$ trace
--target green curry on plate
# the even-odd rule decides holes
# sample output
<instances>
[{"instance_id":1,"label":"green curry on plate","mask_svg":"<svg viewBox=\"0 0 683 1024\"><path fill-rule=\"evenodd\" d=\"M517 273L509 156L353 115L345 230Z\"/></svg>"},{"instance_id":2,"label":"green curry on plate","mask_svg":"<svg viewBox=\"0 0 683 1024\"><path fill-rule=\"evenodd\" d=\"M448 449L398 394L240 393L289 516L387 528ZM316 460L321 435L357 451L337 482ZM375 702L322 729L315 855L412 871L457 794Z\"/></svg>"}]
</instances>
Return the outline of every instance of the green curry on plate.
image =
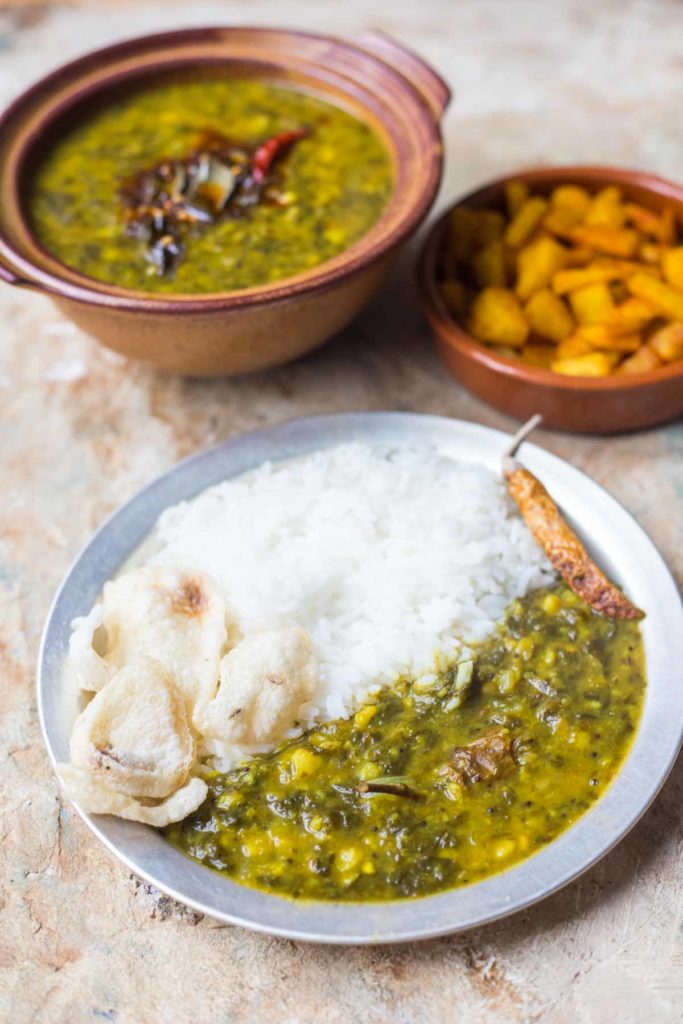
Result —
<instances>
[{"instance_id":1,"label":"green curry on plate","mask_svg":"<svg viewBox=\"0 0 683 1024\"><path fill-rule=\"evenodd\" d=\"M593 804L613 779L629 748L640 718L646 684L643 647L638 623L600 617L562 583L513 602L500 629L480 647L473 662L445 673L427 690L406 679L360 708L352 719L329 722L228 773L209 774L209 797L195 814L166 831L171 841L190 856L239 882L286 896L327 900L382 900L425 895L477 881L508 867L547 845Z\"/></svg>"}]
</instances>

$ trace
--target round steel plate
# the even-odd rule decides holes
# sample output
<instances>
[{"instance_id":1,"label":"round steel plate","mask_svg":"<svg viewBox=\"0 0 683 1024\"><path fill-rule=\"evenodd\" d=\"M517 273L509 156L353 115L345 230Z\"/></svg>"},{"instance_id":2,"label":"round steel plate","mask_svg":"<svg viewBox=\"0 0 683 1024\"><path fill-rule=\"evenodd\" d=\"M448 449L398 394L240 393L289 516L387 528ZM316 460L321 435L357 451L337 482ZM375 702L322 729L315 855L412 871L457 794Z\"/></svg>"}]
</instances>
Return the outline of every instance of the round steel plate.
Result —
<instances>
[{"instance_id":1,"label":"round steel plate","mask_svg":"<svg viewBox=\"0 0 683 1024\"><path fill-rule=\"evenodd\" d=\"M92 831L126 866L174 898L220 920L280 936L309 941L349 944L385 943L419 939L465 930L527 907L577 877L617 843L645 811L663 783L677 755L683 733L683 704L680 684L683 661L683 612L677 587L655 547L630 515L597 484L562 460L528 443L522 448L524 463L541 478L604 568L647 613L643 628L648 670L648 686L642 721L630 754L612 785L591 810L546 848L508 870L474 885L424 898L383 903L349 903L295 902L235 884L177 852L152 828L106 816L81 815ZM71 620L89 611L105 584L141 544L165 508L269 460L278 461L344 442L357 441L385 445L428 444L460 460L479 462L497 470L507 435L471 423L413 414L373 413L312 417L232 439L182 463L139 493L102 526L75 562L57 594L43 636L38 669L38 702L45 742L53 762L67 760L70 727L76 710L76 698L62 682Z\"/></svg>"}]
</instances>

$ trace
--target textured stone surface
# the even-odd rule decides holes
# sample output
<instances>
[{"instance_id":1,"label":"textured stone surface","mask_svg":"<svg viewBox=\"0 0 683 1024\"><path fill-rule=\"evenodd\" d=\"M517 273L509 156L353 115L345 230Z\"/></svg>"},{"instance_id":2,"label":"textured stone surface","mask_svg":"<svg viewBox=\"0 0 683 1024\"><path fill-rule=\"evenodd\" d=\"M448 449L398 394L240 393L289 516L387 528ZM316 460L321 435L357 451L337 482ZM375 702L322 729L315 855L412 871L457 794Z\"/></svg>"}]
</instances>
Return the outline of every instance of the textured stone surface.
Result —
<instances>
[{"instance_id":1,"label":"textured stone surface","mask_svg":"<svg viewBox=\"0 0 683 1024\"><path fill-rule=\"evenodd\" d=\"M352 409L405 409L456 416L510 429L512 422L472 399L447 377L434 356L412 292L410 251L373 305L351 329L319 353L289 368L238 383L168 380L113 358L62 320L44 298L0 288L0 742L2 770L0 777L0 1020L21 1024L228 1022L411 1024L551 1022L555 1024L675 1024L683 1005L683 898L680 764L651 811L622 844L581 880L530 911L467 935L410 947L358 950L307 947L222 926L180 907L128 875L61 802L39 735L34 694L34 668L39 636L54 590L74 554L108 512L176 460L225 436L306 413ZM0 4L0 100L3 104L41 72L88 48L146 30L205 22L287 23L347 34L372 25L392 32L436 63L457 93L446 123L448 163L442 202L486 178L533 161L608 161L681 176L683 144L680 127L682 3L639 0L442 0L322 3L308 1L166 3ZM683 431L681 425L611 440L542 433L539 441L592 474L633 512L683 581Z\"/></svg>"}]
</instances>

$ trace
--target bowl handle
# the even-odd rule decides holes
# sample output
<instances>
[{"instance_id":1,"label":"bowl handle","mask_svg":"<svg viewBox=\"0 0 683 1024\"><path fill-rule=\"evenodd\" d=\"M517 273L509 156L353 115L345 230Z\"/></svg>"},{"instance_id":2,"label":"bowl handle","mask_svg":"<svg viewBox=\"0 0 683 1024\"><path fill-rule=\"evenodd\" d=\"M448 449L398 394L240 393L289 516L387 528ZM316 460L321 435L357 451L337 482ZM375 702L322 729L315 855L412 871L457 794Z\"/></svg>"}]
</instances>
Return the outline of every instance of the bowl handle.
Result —
<instances>
[{"instance_id":1,"label":"bowl handle","mask_svg":"<svg viewBox=\"0 0 683 1024\"><path fill-rule=\"evenodd\" d=\"M411 50L393 40L390 36L375 30L369 30L356 35L352 40L354 45L389 65L410 82L425 101L433 115L438 124L451 99L451 91L444 79L440 77L434 69Z\"/></svg>"}]
</instances>

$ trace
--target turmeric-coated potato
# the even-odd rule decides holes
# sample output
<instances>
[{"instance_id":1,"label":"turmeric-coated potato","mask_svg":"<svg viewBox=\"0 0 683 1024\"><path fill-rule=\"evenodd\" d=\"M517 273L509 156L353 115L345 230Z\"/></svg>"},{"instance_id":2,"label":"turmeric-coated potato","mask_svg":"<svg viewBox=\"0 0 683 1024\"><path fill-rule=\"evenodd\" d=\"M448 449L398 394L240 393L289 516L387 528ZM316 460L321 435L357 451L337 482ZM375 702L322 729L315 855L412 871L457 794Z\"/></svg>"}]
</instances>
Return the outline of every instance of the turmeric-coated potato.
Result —
<instances>
[{"instance_id":1,"label":"turmeric-coated potato","mask_svg":"<svg viewBox=\"0 0 683 1024\"><path fill-rule=\"evenodd\" d=\"M447 253L457 263L465 263L470 257L474 248L475 218L472 210L466 207L456 206L451 212L449 219L449 243Z\"/></svg>"},{"instance_id":2,"label":"turmeric-coated potato","mask_svg":"<svg viewBox=\"0 0 683 1024\"><path fill-rule=\"evenodd\" d=\"M497 207L458 207L451 212L447 242L441 254L439 286L447 310L476 337L503 357L562 374L599 377L614 373L632 374L652 371L683 360L683 216L679 206L654 204L613 184L593 191L572 182L557 185L547 194L537 194L526 182L512 179L505 184Z\"/></svg>"},{"instance_id":3,"label":"turmeric-coated potato","mask_svg":"<svg viewBox=\"0 0 683 1024\"><path fill-rule=\"evenodd\" d=\"M618 353L595 352L570 359L566 359L555 361L550 368L557 373L573 376L598 377L608 376L613 370L619 359Z\"/></svg>"},{"instance_id":4,"label":"turmeric-coated potato","mask_svg":"<svg viewBox=\"0 0 683 1024\"><path fill-rule=\"evenodd\" d=\"M503 236L504 241L510 248L518 249L525 243L540 224L548 208L548 201L541 197L533 197L524 201L509 224Z\"/></svg>"},{"instance_id":5,"label":"turmeric-coated potato","mask_svg":"<svg viewBox=\"0 0 683 1024\"><path fill-rule=\"evenodd\" d=\"M570 335L574 328L574 322L568 308L560 297L553 293L550 289L546 288L534 293L525 305L525 312L532 331L542 337L558 343L562 341Z\"/></svg>"},{"instance_id":6,"label":"turmeric-coated potato","mask_svg":"<svg viewBox=\"0 0 683 1024\"><path fill-rule=\"evenodd\" d=\"M544 369L550 369L553 361L557 358L555 346L550 344L527 343L521 351L521 357L524 362L529 365Z\"/></svg>"},{"instance_id":7,"label":"turmeric-coated potato","mask_svg":"<svg viewBox=\"0 0 683 1024\"><path fill-rule=\"evenodd\" d=\"M585 246L603 253L617 257L629 258L636 255L640 241L639 233L631 229L597 225L579 225L571 230L571 240L581 246Z\"/></svg>"},{"instance_id":8,"label":"turmeric-coated potato","mask_svg":"<svg viewBox=\"0 0 683 1024\"><path fill-rule=\"evenodd\" d=\"M564 266L565 258L565 248L550 237L540 237L519 251L517 259L518 277L515 290L520 299L527 300L534 292L546 287L557 272Z\"/></svg>"},{"instance_id":9,"label":"turmeric-coated potato","mask_svg":"<svg viewBox=\"0 0 683 1024\"><path fill-rule=\"evenodd\" d=\"M622 331L626 333L639 330L644 327L658 315L654 306L645 300L635 297L628 297L612 309L605 325L616 332Z\"/></svg>"},{"instance_id":10,"label":"turmeric-coated potato","mask_svg":"<svg viewBox=\"0 0 683 1024\"><path fill-rule=\"evenodd\" d=\"M635 374L647 372L660 368L662 364L655 352L646 345L637 352L630 356L622 363L617 367L617 372L621 374Z\"/></svg>"},{"instance_id":11,"label":"turmeric-coated potato","mask_svg":"<svg viewBox=\"0 0 683 1024\"><path fill-rule=\"evenodd\" d=\"M661 259L664 277L668 284L677 290L683 291L683 246L666 250Z\"/></svg>"},{"instance_id":12,"label":"turmeric-coated potato","mask_svg":"<svg viewBox=\"0 0 683 1024\"><path fill-rule=\"evenodd\" d=\"M639 273L631 276L628 280L628 287L632 294L649 302L664 316L683 321L683 293L678 291L646 274Z\"/></svg>"},{"instance_id":13,"label":"turmeric-coated potato","mask_svg":"<svg viewBox=\"0 0 683 1024\"><path fill-rule=\"evenodd\" d=\"M658 236L660 242L663 246L670 247L676 244L677 224L676 211L670 206L666 206L661 215Z\"/></svg>"},{"instance_id":14,"label":"turmeric-coated potato","mask_svg":"<svg viewBox=\"0 0 683 1024\"><path fill-rule=\"evenodd\" d=\"M626 218L626 214L622 204L622 191L616 187L609 186L597 193L592 200L584 218L584 224L593 227L604 227L614 229L621 228Z\"/></svg>"},{"instance_id":15,"label":"turmeric-coated potato","mask_svg":"<svg viewBox=\"0 0 683 1024\"><path fill-rule=\"evenodd\" d=\"M520 181L514 180L506 183L504 189L507 212L510 219L514 217L527 199L529 195L529 188L527 184Z\"/></svg>"},{"instance_id":16,"label":"turmeric-coated potato","mask_svg":"<svg viewBox=\"0 0 683 1024\"><path fill-rule=\"evenodd\" d=\"M507 280L506 263L504 250L502 242L498 240L493 240L484 245L473 257L471 264L477 284L481 287L495 286L500 287L505 287Z\"/></svg>"},{"instance_id":17,"label":"turmeric-coated potato","mask_svg":"<svg viewBox=\"0 0 683 1024\"><path fill-rule=\"evenodd\" d=\"M658 329L649 339L647 347L656 354L661 361L665 363L672 362L683 358L683 323L673 322Z\"/></svg>"},{"instance_id":18,"label":"turmeric-coated potato","mask_svg":"<svg viewBox=\"0 0 683 1024\"><path fill-rule=\"evenodd\" d=\"M475 245L482 246L501 239L505 228L505 219L502 213L496 210L484 209L472 209L473 221L473 237Z\"/></svg>"},{"instance_id":19,"label":"turmeric-coated potato","mask_svg":"<svg viewBox=\"0 0 683 1024\"><path fill-rule=\"evenodd\" d=\"M624 211L627 219L637 230L656 238L659 236L660 224L660 218L657 213L647 208L635 203L624 203Z\"/></svg>"},{"instance_id":20,"label":"turmeric-coated potato","mask_svg":"<svg viewBox=\"0 0 683 1024\"><path fill-rule=\"evenodd\" d=\"M570 304L576 320L581 324L591 324L603 322L609 317L614 307L614 303L608 286L604 283L588 284L571 292L569 296Z\"/></svg>"},{"instance_id":21,"label":"turmeric-coated potato","mask_svg":"<svg viewBox=\"0 0 683 1024\"><path fill-rule=\"evenodd\" d=\"M529 327L518 300L513 292L504 288L488 287L479 293L472 304L468 327L473 335L483 341L519 348L523 346L529 334Z\"/></svg>"},{"instance_id":22,"label":"turmeric-coated potato","mask_svg":"<svg viewBox=\"0 0 683 1024\"><path fill-rule=\"evenodd\" d=\"M583 339L596 349L618 352L631 353L636 351L641 347L642 339L638 332L620 333L611 329L603 323L583 325L577 328L576 335Z\"/></svg>"},{"instance_id":23,"label":"turmeric-coated potato","mask_svg":"<svg viewBox=\"0 0 683 1024\"><path fill-rule=\"evenodd\" d=\"M556 351L555 360L563 360L570 359L595 352L594 346L589 341L582 337L578 333L574 333L557 346Z\"/></svg>"},{"instance_id":24,"label":"turmeric-coated potato","mask_svg":"<svg viewBox=\"0 0 683 1024\"><path fill-rule=\"evenodd\" d=\"M571 217L576 224L583 220L591 207L592 200L590 194L582 187L574 185L563 185L555 188L550 195L551 208L555 211L561 211L564 216Z\"/></svg>"},{"instance_id":25,"label":"turmeric-coated potato","mask_svg":"<svg viewBox=\"0 0 683 1024\"><path fill-rule=\"evenodd\" d=\"M594 265L581 268L572 268L558 271L552 278L552 288L559 296L593 284L610 282L620 276L618 270L608 265Z\"/></svg>"},{"instance_id":26,"label":"turmeric-coated potato","mask_svg":"<svg viewBox=\"0 0 683 1024\"><path fill-rule=\"evenodd\" d=\"M649 241L645 241L641 243L638 253L639 260L646 264L656 265L659 264L662 258L662 249L658 244Z\"/></svg>"}]
</instances>

